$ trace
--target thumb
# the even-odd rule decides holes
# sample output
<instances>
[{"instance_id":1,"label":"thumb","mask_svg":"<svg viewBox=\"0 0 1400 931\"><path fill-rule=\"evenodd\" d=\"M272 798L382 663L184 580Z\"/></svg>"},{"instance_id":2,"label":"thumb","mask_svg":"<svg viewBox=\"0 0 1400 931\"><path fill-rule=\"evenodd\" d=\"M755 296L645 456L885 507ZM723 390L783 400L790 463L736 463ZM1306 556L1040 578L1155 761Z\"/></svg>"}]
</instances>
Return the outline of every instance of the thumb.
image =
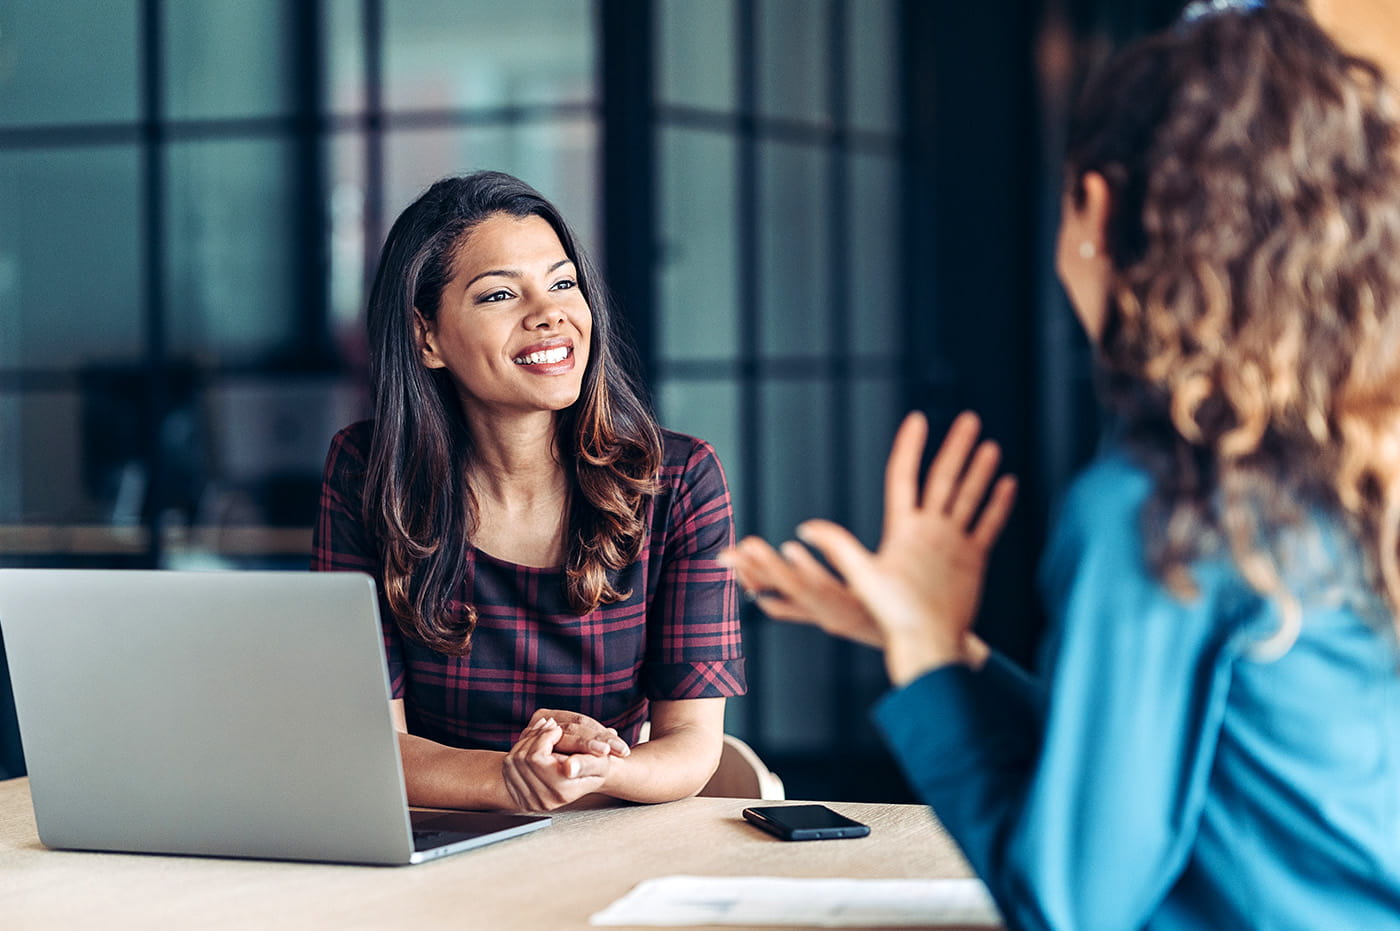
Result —
<instances>
[{"instance_id":1,"label":"thumb","mask_svg":"<svg viewBox=\"0 0 1400 931\"><path fill-rule=\"evenodd\" d=\"M872 555L852 533L838 524L824 520L809 520L798 526L796 534L800 539L817 549L846 581L853 587L858 588L861 582L869 574Z\"/></svg>"}]
</instances>

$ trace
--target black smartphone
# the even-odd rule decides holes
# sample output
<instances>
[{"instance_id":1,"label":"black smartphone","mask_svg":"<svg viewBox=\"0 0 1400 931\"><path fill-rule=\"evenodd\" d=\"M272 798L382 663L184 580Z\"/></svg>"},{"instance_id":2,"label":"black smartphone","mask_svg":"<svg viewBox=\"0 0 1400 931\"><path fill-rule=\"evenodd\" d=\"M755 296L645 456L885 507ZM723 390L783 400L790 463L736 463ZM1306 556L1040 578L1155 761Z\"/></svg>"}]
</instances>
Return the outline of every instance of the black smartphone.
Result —
<instances>
[{"instance_id":1,"label":"black smartphone","mask_svg":"<svg viewBox=\"0 0 1400 931\"><path fill-rule=\"evenodd\" d=\"M759 806L745 808L742 813L744 818L760 828L785 840L794 841L861 837L870 834L869 826L844 816L822 805L811 804L780 806Z\"/></svg>"}]
</instances>

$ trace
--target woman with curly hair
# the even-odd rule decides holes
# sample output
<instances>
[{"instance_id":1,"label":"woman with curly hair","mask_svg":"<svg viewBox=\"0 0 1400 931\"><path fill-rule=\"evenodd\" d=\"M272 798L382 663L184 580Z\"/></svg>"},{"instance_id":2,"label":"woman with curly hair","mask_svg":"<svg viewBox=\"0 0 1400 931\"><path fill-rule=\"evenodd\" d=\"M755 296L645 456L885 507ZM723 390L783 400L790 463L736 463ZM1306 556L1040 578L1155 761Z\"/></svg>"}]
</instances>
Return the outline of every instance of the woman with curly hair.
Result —
<instances>
[{"instance_id":1,"label":"woman with curly hair","mask_svg":"<svg viewBox=\"0 0 1400 931\"><path fill-rule=\"evenodd\" d=\"M751 538L727 556L766 611L882 647L895 688L876 709L877 720L912 784L958 841L1013 928L1368 928L1400 926L1400 222L1400 111L1376 67L1342 52L1297 4L1218 1L1193 4L1174 28L1124 49L1088 87L1071 127L1057 268L1097 353L1105 402L1116 424L1100 454L1068 491L1044 555L1041 582L1050 622L1040 678L1027 678L970 634L988 551L1004 524L1015 489L970 414L956 420L919 488L925 421L913 415L899 431L888 463L884 537L874 554L834 524L809 521L799 531L843 576L840 582L795 543L778 552Z\"/></svg>"},{"instance_id":2,"label":"woman with curly hair","mask_svg":"<svg viewBox=\"0 0 1400 931\"><path fill-rule=\"evenodd\" d=\"M379 582L385 647L410 803L426 807L550 810L594 792L645 803L694 795L713 773L722 749L724 698L745 691L735 586L716 557L734 539L728 493L719 463L708 443L658 428L638 392L603 287L558 210L524 182L500 172L483 172L438 181L400 215L387 237L367 311L375 418L346 427L331 441L315 531L313 569L366 571ZM652 740L635 747L647 720Z\"/></svg>"}]
</instances>

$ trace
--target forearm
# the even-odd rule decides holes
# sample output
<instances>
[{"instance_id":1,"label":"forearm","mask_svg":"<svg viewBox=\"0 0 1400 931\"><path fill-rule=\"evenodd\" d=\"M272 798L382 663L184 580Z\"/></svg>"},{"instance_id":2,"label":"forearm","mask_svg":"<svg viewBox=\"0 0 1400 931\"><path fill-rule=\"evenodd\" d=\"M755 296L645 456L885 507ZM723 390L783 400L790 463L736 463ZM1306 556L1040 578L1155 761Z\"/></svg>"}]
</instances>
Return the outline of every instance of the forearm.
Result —
<instances>
[{"instance_id":1,"label":"forearm","mask_svg":"<svg viewBox=\"0 0 1400 931\"><path fill-rule=\"evenodd\" d=\"M717 767L722 747L723 735L701 727L677 729L634 747L628 757L613 757L602 792L615 798L646 803L666 802L692 796L705 786Z\"/></svg>"},{"instance_id":2,"label":"forearm","mask_svg":"<svg viewBox=\"0 0 1400 931\"><path fill-rule=\"evenodd\" d=\"M485 750L470 750L450 747L414 735L399 733L399 743L409 804L420 807L486 810L512 810L517 807L506 789L502 771L504 752Z\"/></svg>"}]
</instances>

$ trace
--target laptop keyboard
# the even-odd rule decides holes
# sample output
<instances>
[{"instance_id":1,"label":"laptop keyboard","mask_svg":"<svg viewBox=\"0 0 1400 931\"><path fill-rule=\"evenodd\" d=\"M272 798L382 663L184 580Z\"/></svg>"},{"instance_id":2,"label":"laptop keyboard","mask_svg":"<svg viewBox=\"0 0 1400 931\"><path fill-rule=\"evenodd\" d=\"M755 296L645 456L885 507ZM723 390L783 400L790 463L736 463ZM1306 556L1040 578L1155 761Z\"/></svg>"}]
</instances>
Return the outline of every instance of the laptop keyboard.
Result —
<instances>
[{"instance_id":1,"label":"laptop keyboard","mask_svg":"<svg viewBox=\"0 0 1400 931\"><path fill-rule=\"evenodd\" d=\"M448 832L425 830L416 830L412 832L415 849L423 849L427 847L435 846L444 838L448 837Z\"/></svg>"}]
</instances>

